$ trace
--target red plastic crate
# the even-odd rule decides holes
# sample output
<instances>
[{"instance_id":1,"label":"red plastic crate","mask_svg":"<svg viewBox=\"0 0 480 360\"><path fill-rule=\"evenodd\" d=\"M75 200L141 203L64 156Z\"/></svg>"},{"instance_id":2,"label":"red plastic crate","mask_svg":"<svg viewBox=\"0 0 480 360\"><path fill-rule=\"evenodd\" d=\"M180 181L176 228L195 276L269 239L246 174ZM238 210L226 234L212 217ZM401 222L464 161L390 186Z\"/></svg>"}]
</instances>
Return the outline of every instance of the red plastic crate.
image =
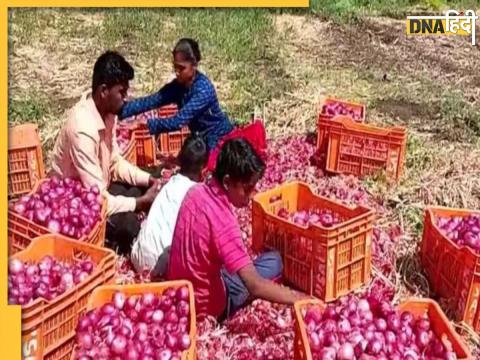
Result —
<instances>
[{"instance_id":1,"label":"red plastic crate","mask_svg":"<svg viewBox=\"0 0 480 360\"><path fill-rule=\"evenodd\" d=\"M333 173L342 173L351 174L361 177L374 175L385 171L387 178L398 180L402 176L405 157L407 136L406 129L398 127L386 128L381 128L376 126L356 123L348 117L342 116L338 116L331 120L320 120L320 128L325 127L329 128L327 136L328 142L326 153L326 171Z\"/></svg>"},{"instance_id":2,"label":"red plastic crate","mask_svg":"<svg viewBox=\"0 0 480 360\"><path fill-rule=\"evenodd\" d=\"M436 217L462 217L473 214L480 214L480 211L442 207L428 207L425 214L423 235L421 247L421 261L429 280L432 290L441 297L449 300L457 307L453 310L457 321L463 321L473 328L476 332L480 333L480 256L476 254L467 246L460 247L443 234L437 226L435 221Z\"/></svg>"},{"instance_id":3,"label":"red plastic crate","mask_svg":"<svg viewBox=\"0 0 480 360\"><path fill-rule=\"evenodd\" d=\"M292 182L255 196L253 203L252 215L253 249L258 252L266 249L279 251L282 257L284 266L283 279L295 287L324 301L332 301L364 285L370 279L371 265L371 245L375 215L374 210L363 207L350 208L334 201L314 194L306 183ZM276 215L282 207L291 212L316 208L332 210L340 215L345 221L330 228L314 225L303 227L290 222Z\"/></svg>"},{"instance_id":4,"label":"red plastic crate","mask_svg":"<svg viewBox=\"0 0 480 360\"><path fill-rule=\"evenodd\" d=\"M190 311L190 317L189 334L191 341L190 347L182 353L182 360L196 360L196 321L195 302L193 288L192 284L186 280L178 280L176 281L171 281L155 283L127 285L109 285L101 286L94 290L87 304L87 310L91 310L100 307L104 304L111 301L113 294L119 290L128 296L139 295L143 294L147 292L151 292L157 295L161 295L168 287L177 288L184 286L188 286L190 297L189 301ZM75 360L74 352L72 354L71 360Z\"/></svg>"},{"instance_id":5,"label":"red plastic crate","mask_svg":"<svg viewBox=\"0 0 480 360\"><path fill-rule=\"evenodd\" d=\"M45 176L41 144L38 126L34 124L24 124L9 128L8 163L8 191L9 197L16 197L27 193L31 191L37 182Z\"/></svg>"},{"instance_id":6,"label":"red plastic crate","mask_svg":"<svg viewBox=\"0 0 480 360\"><path fill-rule=\"evenodd\" d=\"M12 256L23 261L40 261L45 255L50 255L59 260L70 262L90 257L96 266L93 272L85 281L50 301L39 297L26 306L22 306L22 346L24 359L42 359L57 360L70 358L74 343L75 330L79 315L85 308L88 300L94 289L113 280L115 273L115 253L111 250L72 240L60 235L49 234L34 239L26 249Z\"/></svg>"},{"instance_id":7,"label":"red plastic crate","mask_svg":"<svg viewBox=\"0 0 480 360\"><path fill-rule=\"evenodd\" d=\"M471 353L458 334L457 334L438 304L434 300L427 299L411 298L401 303L398 307L400 311L410 311L415 317L420 317L427 314L431 324L433 332L441 339L448 339L452 346L458 360L473 360ZM303 300L295 303L295 327L294 360L312 360L312 356L305 324L304 321L304 313L310 306L317 306L321 309L325 308L324 304L317 300Z\"/></svg>"},{"instance_id":8,"label":"red plastic crate","mask_svg":"<svg viewBox=\"0 0 480 360\"><path fill-rule=\"evenodd\" d=\"M27 218L9 210L8 215L8 233L9 255L12 255L19 251L23 250L31 243L32 239L42 235L48 234L51 232L45 227L37 224ZM78 239L72 239L76 241L88 243L99 246L103 246L105 238L106 226L107 199L104 198L101 211L101 219L95 226L89 235ZM35 193L38 187L43 182L40 181L31 192Z\"/></svg>"}]
</instances>

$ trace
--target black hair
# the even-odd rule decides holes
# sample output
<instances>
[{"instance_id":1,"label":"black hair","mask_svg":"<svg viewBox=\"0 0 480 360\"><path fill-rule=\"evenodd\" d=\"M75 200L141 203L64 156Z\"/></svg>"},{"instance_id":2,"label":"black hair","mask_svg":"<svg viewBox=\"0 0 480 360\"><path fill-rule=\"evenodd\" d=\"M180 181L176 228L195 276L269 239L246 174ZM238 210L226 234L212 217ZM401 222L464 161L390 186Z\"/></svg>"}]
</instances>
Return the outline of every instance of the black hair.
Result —
<instances>
[{"instance_id":1,"label":"black hair","mask_svg":"<svg viewBox=\"0 0 480 360\"><path fill-rule=\"evenodd\" d=\"M182 53L188 61L190 61L194 64L200 63L201 59L201 55L198 43L194 40L190 38L182 38L176 44L173 51L173 56L177 53Z\"/></svg>"},{"instance_id":2,"label":"black hair","mask_svg":"<svg viewBox=\"0 0 480 360\"><path fill-rule=\"evenodd\" d=\"M186 174L200 174L202 170L206 164L208 160L208 150L206 144L201 137L194 134L192 134L185 140L179 153L177 160L180 167L180 172Z\"/></svg>"},{"instance_id":3,"label":"black hair","mask_svg":"<svg viewBox=\"0 0 480 360\"><path fill-rule=\"evenodd\" d=\"M104 84L109 88L115 85L130 81L134 78L134 70L124 57L117 52L109 50L102 54L96 61L94 67L92 81L92 94L100 86Z\"/></svg>"},{"instance_id":4,"label":"black hair","mask_svg":"<svg viewBox=\"0 0 480 360\"><path fill-rule=\"evenodd\" d=\"M221 183L226 175L227 175L235 181L239 181L245 183L249 182L255 174L263 176L266 166L264 162L256 152L250 143L246 140L242 138L237 138L226 141L223 145L217 160L216 167L213 176Z\"/></svg>"}]
</instances>

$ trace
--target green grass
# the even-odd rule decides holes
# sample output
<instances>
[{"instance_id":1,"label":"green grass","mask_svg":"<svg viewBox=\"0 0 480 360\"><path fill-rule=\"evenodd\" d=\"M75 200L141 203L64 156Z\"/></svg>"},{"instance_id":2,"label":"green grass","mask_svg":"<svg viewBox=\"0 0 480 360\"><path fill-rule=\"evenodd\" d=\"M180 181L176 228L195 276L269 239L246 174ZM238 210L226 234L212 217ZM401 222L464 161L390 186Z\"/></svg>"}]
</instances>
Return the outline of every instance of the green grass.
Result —
<instances>
[{"instance_id":1,"label":"green grass","mask_svg":"<svg viewBox=\"0 0 480 360\"><path fill-rule=\"evenodd\" d=\"M51 107L48 100L40 94L32 94L19 99L10 99L9 104L8 110L9 122L13 124L17 124L25 122L39 122L51 111Z\"/></svg>"},{"instance_id":2,"label":"green grass","mask_svg":"<svg viewBox=\"0 0 480 360\"><path fill-rule=\"evenodd\" d=\"M437 12L445 8L456 8L460 9L479 8L480 4L478 0L456 0L452 1L440 0L311 0L310 11L314 14L341 22L350 22L358 20L363 16L367 15L380 16L386 16L396 18L404 18L415 9L433 12Z\"/></svg>"},{"instance_id":3,"label":"green grass","mask_svg":"<svg viewBox=\"0 0 480 360\"><path fill-rule=\"evenodd\" d=\"M272 17L269 11L258 9L221 10L217 9L177 9L173 10L141 9L106 11L102 32L102 41L105 47L115 47L123 50L135 58L140 58L154 67L157 61L170 61L171 52L176 40L182 37L193 37L200 43L203 58L201 65L215 81L225 78L230 84L228 99L220 99L230 116L235 119L246 119L254 110L255 106L259 106L280 94L288 84L277 49L281 45L276 36ZM155 74L151 74L141 80L153 85ZM155 90L152 85L149 90Z\"/></svg>"},{"instance_id":4,"label":"green grass","mask_svg":"<svg viewBox=\"0 0 480 360\"><path fill-rule=\"evenodd\" d=\"M479 107L466 102L461 93L452 91L447 93L442 97L441 106L441 116L443 123L451 125L442 128L442 130L445 134L447 139L449 138L454 139L468 139L472 140L476 138L480 138L480 111Z\"/></svg>"}]
</instances>

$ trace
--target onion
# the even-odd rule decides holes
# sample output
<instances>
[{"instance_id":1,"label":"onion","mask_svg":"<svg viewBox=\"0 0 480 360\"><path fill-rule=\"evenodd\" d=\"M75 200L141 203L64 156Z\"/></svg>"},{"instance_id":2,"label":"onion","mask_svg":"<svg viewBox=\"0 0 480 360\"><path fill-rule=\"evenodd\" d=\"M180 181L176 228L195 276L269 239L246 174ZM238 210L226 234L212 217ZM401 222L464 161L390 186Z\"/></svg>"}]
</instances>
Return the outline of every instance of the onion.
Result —
<instances>
[{"instance_id":1,"label":"onion","mask_svg":"<svg viewBox=\"0 0 480 360\"><path fill-rule=\"evenodd\" d=\"M98 189L89 191L82 187L81 181L70 179L61 181L58 179L51 178L43 181L35 193L30 196L25 196L21 198L10 207L11 210L42 226L46 227L51 233L61 233L66 236L78 239L90 233L93 228L101 219L101 206L103 202L102 198L99 194Z\"/></svg>"},{"instance_id":2,"label":"onion","mask_svg":"<svg viewBox=\"0 0 480 360\"><path fill-rule=\"evenodd\" d=\"M23 272L24 268L23 264L20 260L16 259L11 259L9 263L9 273L13 275L19 274L19 273Z\"/></svg>"},{"instance_id":3,"label":"onion","mask_svg":"<svg viewBox=\"0 0 480 360\"><path fill-rule=\"evenodd\" d=\"M162 304L160 297L152 293L146 293L140 296L127 296L123 293L118 291L112 294L111 302L107 302L98 309L81 316L77 325L77 348L79 354L91 351L105 345L108 352L107 358L132 359L166 358L170 359L179 358L182 352L191 347L191 339L188 333L190 311L188 303L184 299L190 296L176 296L179 292L174 290L161 297L163 300L168 299L171 304L166 313L158 307ZM86 331L93 340L92 346L84 341L83 335ZM101 314L101 319L91 319L92 314Z\"/></svg>"},{"instance_id":4,"label":"onion","mask_svg":"<svg viewBox=\"0 0 480 360\"><path fill-rule=\"evenodd\" d=\"M86 261L78 261L70 264L61 262L49 256L45 256L37 264L30 262L23 262L18 259L10 258L9 265L9 269L8 284L10 303L14 304L25 305L40 297L47 300L51 300L68 290L72 289L76 285L86 280L89 274L81 269ZM93 270L93 263L88 259L90 274Z\"/></svg>"},{"instance_id":5,"label":"onion","mask_svg":"<svg viewBox=\"0 0 480 360\"><path fill-rule=\"evenodd\" d=\"M127 340L124 336L120 335L117 335L113 340L111 345L111 349L112 353L117 355L121 355L126 352Z\"/></svg>"},{"instance_id":6,"label":"onion","mask_svg":"<svg viewBox=\"0 0 480 360\"><path fill-rule=\"evenodd\" d=\"M115 307L119 310L122 310L124 306L126 298L125 295L121 292L117 291L113 296L113 303Z\"/></svg>"},{"instance_id":7,"label":"onion","mask_svg":"<svg viewBox=\"0 0 480 360\"><path fill-rule=\"evenodd\" d=\"M433 359L444 359L447 350L431 329L431 325L428 317L422 317L415 319L411 313L407 312L400 313L377 294L372 293L367 299L358 300L352 296L339 299L336 303L328 305L320 314L316 306L311 306L304 313L304 319L313 360L332 357L336 359ZM323 336L319 336L321 330Z\"/></svg>"}]
</instances>

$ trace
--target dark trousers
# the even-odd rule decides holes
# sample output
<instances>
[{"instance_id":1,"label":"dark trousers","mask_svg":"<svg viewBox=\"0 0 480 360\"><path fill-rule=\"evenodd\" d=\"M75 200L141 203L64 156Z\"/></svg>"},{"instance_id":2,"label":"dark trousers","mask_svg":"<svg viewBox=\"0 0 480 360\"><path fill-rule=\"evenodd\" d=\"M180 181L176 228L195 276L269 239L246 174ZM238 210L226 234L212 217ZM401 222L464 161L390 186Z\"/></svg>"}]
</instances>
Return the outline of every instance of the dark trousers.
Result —
<instances>
[{"instance_id":1,"label":"dark trousers","mask_svg":"<svg viewBox=\"0 0 480 360\"><path fill-rule=\"evenodd\" d=\"M131 251L131 247L140 230L140 225L141 225L136 212L124 212L111 215L107 220L105 246L114 250L121 255L129 255ZM137 187L122 183L115 182L111 184L108 190L109 193L114 196L121 195L129 197L138 197L144 194L147 188ZM155 177L160 177L160 168L147 168L143 169Z\"/></svg>"}]
</instances>

